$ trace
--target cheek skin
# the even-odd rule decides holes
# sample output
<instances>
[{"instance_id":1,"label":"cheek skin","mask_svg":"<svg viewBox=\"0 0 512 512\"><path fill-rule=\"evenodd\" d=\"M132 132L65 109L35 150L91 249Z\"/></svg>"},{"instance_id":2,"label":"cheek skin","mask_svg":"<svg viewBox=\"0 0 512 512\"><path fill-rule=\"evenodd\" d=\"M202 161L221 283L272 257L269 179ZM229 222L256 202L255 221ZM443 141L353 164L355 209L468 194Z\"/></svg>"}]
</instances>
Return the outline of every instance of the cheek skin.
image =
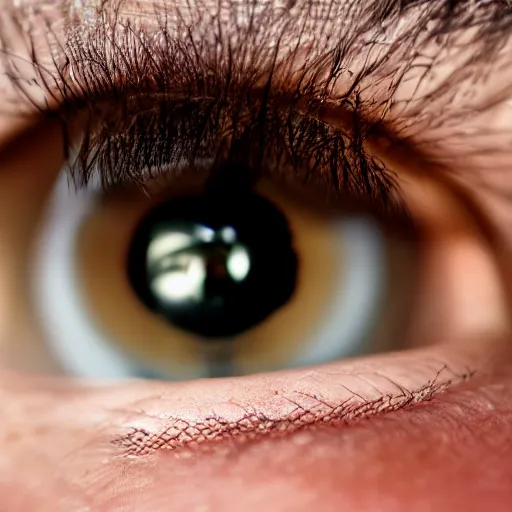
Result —
<instances>
[{"instance_id":1,"label":"cheek skin","mask_svg":"<svg viewBox=\"0 0 512 512\"><path fill-rule=\"evenodd\" d=\"M227 442L178 452L162 451L146 457L112 456L111 447L101 441L108 419L107 408L120 400L114 391L88 399L87 392L59 384L39 383L37 391L27 388L27 380L3 378L4 388L10 392L1 399L2 417L11 419L0 431L2 454L0 460L3 510L50 512L81 510L138 512L142 511L195 510L256 511L271 506L271 510L345 510L395 512L443 510L458 511L479 510L508 511L512 498L512 368L507 368L501 373L462 384L422 405L338 428L322 427L279 438L271 438L258 442ZM12 399L22 399L26 392L38 395L40 409L32 408L31 415L22 415ZM62 401L77 405L77 412L73 417L63 414ZM138 395L134 386L129 393Z\"/></svg>"}]
</instances>

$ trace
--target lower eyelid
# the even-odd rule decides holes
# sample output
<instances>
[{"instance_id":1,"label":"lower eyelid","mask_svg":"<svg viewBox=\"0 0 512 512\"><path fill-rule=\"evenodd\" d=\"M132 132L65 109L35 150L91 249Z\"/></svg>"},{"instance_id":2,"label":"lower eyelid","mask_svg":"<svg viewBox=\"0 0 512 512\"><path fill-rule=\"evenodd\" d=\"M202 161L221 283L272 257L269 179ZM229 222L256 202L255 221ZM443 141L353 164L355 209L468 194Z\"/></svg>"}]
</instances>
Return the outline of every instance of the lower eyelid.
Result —
<instances>
[{"instance_id":1,"label":"lower eyelid","mask_svg":"<svg viewBox=\"0 0 512 512\"><path fill-rule=\"evenodd\" d=\"M443 391L476 375L482 375L489 371L491 357L486 348L480 349L478 344L469 342L465 351L458 347L442 346L430 349L358 359L316 367L236 378L175 384L143 383L127 385L122 393L138 395L137 401L122 407L113 427L111 442L117 453L124 455L148 455L156 451L191 448L204 443L209 444L227 439L244 441L268 436L289 434L318 424L344 425L429 401Z\"/></svg>"}]
</instances>

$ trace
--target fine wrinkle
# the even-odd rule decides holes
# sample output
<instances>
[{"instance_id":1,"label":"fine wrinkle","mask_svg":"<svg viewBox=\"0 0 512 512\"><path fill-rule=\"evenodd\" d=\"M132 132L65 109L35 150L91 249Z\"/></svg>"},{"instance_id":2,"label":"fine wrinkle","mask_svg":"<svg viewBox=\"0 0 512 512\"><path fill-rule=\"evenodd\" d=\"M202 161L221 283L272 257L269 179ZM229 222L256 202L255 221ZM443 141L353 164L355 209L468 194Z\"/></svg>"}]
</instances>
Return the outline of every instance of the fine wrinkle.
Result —
<instances>
[{"instance_id":1,"label":"fine wrinkle","mask_svg":"<svg viewBox=\"0 0 512 512\"><path fill-rule=\"evenodd\" d=\"M296 392L291 396L279 394L279 399L283 399L293 406L292 410L286 412L286 417L272 418L244 406L245 413L237 422L217 416L206 417L198 421L192 421L182 418L169 418L164 427L155 431L143 428L132 428L112 440L112 444L119 449L121 455L145 456L161 450L174 450L196 448L201 445L208 446L222 441L245 442L265 436L282 436L320 425L349 425L364 419L402 409L431 400L436 396L454 385L473 376L472 371L446 380L441 380L439 375L449 369L443 367L432 380L415 390L408 390L393 382L398 390L396 394L384 394L377 398L367 399L346 387L350 396L341 403L330 403L322 397L306 392Z\"/></svg>"}]
</instances>

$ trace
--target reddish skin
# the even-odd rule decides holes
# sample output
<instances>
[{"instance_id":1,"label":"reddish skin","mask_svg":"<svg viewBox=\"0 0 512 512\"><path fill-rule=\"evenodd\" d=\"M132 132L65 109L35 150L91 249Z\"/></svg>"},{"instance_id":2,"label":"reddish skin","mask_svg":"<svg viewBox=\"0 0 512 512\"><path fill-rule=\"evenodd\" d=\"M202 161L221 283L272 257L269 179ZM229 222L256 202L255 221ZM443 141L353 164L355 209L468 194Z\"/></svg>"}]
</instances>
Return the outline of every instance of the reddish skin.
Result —
<instances>
[{"instance_id":1,"label":"reddish skin","mask_svg":"<svg viewBox=\"0 0 512 512\"><path fill-rule=\"evenodd\" d=\"M512 370L508 367L492 376L473 379L439 395L431 401L349 425L306 430L278 439L262 438L244 443L228 441L210 447L158 452L150 456L126 457L110 444L102 431L83 427L84 418L58 418L58 408L53 409L51 432L46 431L39 411L33 411L34 426L31 432L3 434L1 463L2 511L35 510L39 512L81 510L105 511L228 510L313 510L427 511L434 510L467 511L478 510L508 511L512 502ZM51 400L81 403L97 414L82 392L61 390ZM34 443L41 447L51 435L52 445L37 453L29 447Z\"/></svg>"}]
</instances>

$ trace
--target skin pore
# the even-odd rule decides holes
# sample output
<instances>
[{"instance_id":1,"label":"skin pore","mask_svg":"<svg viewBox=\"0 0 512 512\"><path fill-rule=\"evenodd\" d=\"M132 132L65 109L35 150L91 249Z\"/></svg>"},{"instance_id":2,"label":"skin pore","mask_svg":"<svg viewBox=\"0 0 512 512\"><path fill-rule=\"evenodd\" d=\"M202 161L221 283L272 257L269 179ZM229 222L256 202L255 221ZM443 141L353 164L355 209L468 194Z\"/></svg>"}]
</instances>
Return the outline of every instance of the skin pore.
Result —
<instances>
[{"instance_id":1,"label":"skin pore","mask_svg":"<svg viewBox=\"0 0 512 512\"><path fill-rule=\"evenodd\" d=\"M422 233L420 290L407 334L407 350L337 361L321 366L242 377L177 383L137 380L121 382L93 382L64 375L44 343L25 301L27 259L42 208L65 161L61 125L53 119L15 115L7 106L0 119L0 440L0 490L3 511L69 511L264 510L380 510L384 511L473 510L509 510L512 496L512 339L509 331L512 245L510 193L512 71L505 65L510 56L510 37L504 37L491 55L484 54L485 44L478 45L471 72L460 64L466 56L463 45L479 27L476 23L446 39L443 49L448 56L426 80L411 72L394 93L396 108L385 120L399 120L402 145L381 134L370 134L367 144L397 176L404 199ZM156 12L146 3L124 3L124 15L152 20ZM26 44L4 22L1 39L9 38L18 54L26 55ZM48 16L57 34L61 26L53 17L71 5L48 2ZM420 19L419 11L412 11L395 26L396 41L412 20ZM459 94L448 97L441 94L449 76L457 77ZM95 13L79 6L77 10L81 25L95 24ZM217 9L217 2L181 10L195 21L197 12ZM422 58L436 49L430 39L416 56L419 70ZM13 84L2 75L3 98L12 97ZM24 30L41 20L27 9ZM410 97L427 96L435 90L429 102L413 102ZM332 5L347 9L352 2L340 0ZM329 21L336 29L340 18L335 16ZM432 10L443 2L431 0ZM228 13L235 3L225 2Z\"/></svg>"}]
</instances>

